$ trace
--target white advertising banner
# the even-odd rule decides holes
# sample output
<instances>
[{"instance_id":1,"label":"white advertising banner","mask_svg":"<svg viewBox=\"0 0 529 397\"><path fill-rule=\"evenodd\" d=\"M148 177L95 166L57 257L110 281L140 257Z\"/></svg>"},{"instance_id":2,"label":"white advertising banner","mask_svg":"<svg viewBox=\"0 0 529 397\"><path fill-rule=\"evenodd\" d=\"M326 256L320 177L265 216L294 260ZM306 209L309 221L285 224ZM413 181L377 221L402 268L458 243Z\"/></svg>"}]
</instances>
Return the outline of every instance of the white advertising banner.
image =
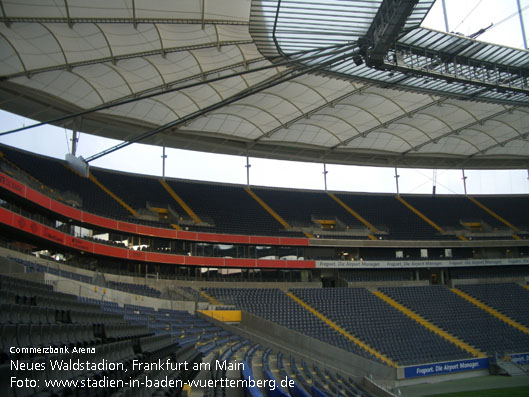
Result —
<instances>
[{"instance_id":1,"label":"white advertising banner","mask_svg":"<svg viewBox=\"0 0 529 397\"><path fill-rule=\"evenodd\" d=\"M357 260L353 261L335 260L316 260L316 268L356 268L360 269L389 268L429 268L462 267L493 266L520 265L529 265L529 258L513 258L511 259L505 258L503 259L479 259L453 260L449 259L441 260L398 260L376 261L365 260L363 261Z\"/></svg>"}]
</instances>

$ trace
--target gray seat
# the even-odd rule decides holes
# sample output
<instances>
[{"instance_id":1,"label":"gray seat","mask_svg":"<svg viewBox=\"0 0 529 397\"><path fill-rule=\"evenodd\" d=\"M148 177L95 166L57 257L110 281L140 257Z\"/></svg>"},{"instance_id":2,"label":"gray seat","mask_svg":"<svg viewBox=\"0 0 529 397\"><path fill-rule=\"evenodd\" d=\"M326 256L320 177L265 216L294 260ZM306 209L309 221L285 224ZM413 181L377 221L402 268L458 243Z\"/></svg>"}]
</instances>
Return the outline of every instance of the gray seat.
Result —
<instances>
[{"instance_id":1,"label":"gray seat","mask_svg":"<svg viewBox=\"0 0 529 397\"><path fill-rule=\"evenodd\" d=\"M29 330L30 338L32 346L36 346L35 347L43 345L41 337L41 324L31 324Z\"/></svg>"},{"instance_id":2,"label":"gray seat","mask_svg":"<svg viewBox=\"0 0 529 397\"><path fill-rule=\"evenodd\" d=\"M25 347L30 347L32 346L32 342L30 338L30 324L18 324L17 327L17 336L18 346L22 348Z\"/></svg>"},{"instance_id":3,"label":"gray seat","mask_svg":"<svg viewBox=\"0 0 529 397\"><path fill-rule=\"evenodd\" d=\"M17 335L17 324L2 324L2 338L1 336L2 343L2 350L5 352L9 352L9 348L14 346L18 346Z\"/></svg>"}]
</instances>

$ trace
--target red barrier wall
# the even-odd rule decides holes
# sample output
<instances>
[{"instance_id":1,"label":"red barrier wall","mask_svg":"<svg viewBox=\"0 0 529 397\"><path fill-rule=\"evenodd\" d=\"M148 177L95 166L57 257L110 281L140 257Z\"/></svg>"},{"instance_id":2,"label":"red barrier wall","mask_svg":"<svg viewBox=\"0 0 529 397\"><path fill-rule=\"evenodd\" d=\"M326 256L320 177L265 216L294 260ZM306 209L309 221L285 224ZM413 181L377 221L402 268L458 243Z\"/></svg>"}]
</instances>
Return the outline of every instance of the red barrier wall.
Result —
<instances>
[{"instance_id":1,"label":"red barrier wall","mask_svg":"<svg viewBox=\"0 0 529 397\"><path fill-rule=\"evenodd\" d=\"M77 209L71 207L59 202L19 182L0 171L0 187L13 193L44 208L71 219L91 225L117 231L121 231L125 233L155 237L193 241L225 243L233 243L267 245L298 246L308 246L310 241L306 238L291 238L260 236L253 236L222 234L182 231L145 226L132 223L119 221L99 216Z\"/></svg>"},{"instance_id":2,"label":"red barrier wall","mask_svg":"<svg viewBox=\"0 0 529 397\"><path fill-rule=\"evenodd\" d=\"M108 245L77 238L41 224L30 219L0 207L0 223L26 233L78 251L111 257L143 262L168 263L183 265L210 267L262 268L276 268L309 269L315 268L315 261L305 260L301 261L293 260L278 260L235 258L199 257L138 251Z\"/></svg>"}]
</instances>

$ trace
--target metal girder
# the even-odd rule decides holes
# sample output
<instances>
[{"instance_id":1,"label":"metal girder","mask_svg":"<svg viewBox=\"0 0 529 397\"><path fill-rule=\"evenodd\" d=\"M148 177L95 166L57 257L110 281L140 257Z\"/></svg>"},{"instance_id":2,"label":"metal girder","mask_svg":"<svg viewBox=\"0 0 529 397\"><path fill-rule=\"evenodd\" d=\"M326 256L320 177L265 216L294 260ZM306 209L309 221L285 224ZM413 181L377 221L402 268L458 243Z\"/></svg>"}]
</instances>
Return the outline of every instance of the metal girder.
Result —
<instances>
[{"instance_id":1,"label":"metal girder","mask_svg":"<svg viewBox=\"0 0 529 397\"><path fill-rule=\"evenodd\" d=\"M442 81L444 80L447 84L458 83L468 86L477 86L489 89L495 89L501 93L521 93L529 95L529 70L525 68L508 67L500 65L493 65L468 59L458 56L448 58L429 50L423 49L422 56L416 53L399 51L391 51L391 60L386 59L383 63L385 68L409 75L428 77Z\"/></svg>"},{"instance_id":2,"label":"metal girder","mask_svg":"<svg viewBox=\"0 0 529 397\"><path fill-rule=\"evenodd\" d=\"M367 33L363 38L359 39L359 44L366 63L369 66L377 67L383 65L383 60L390 48L392 48L397 38L402 31L408 18L419 0L384 0L380 6L374 19L371 24Z\"/></svg>"},{"instance_id":3,"label":"metal girder","mask_svg":"<svg viewBox=\"0 0 529 397\"><path fill-rule=\"evenodd\" d=\"M137 24L150 24L154 23L159 24L198 24L237 25L242 25L244 26L250 24L246 21L214 19L210 19L204 20L200 19L182 18L177 19L173 18L122 18L100 17L26 17L22 16L8 17L4 14L3 16L0 16L0 21L6 24L17 23L63 23L71 25L78 23L94 23Z\"/></svg>"}]
</instances>

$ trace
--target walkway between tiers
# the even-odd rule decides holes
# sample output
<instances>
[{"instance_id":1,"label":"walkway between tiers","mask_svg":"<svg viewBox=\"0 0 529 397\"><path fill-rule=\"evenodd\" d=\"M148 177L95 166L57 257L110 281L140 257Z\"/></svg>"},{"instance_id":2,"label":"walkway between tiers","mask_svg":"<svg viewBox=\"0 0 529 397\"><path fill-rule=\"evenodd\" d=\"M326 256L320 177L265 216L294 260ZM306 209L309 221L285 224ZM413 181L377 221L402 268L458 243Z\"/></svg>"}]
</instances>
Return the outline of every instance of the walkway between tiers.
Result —
<instances>
[{"instance_id":1,"label":"walkway between tiers","mask_svg":"<svg viewBox=\"0 0 529 397\"><path fill-rule=\"evenodd\" d=\"M484 310L495 317L503 321L513 327L529 335L529 328L521 324L491 307L481 302L475 298L459 289L453 287L452 291L466 300Z\"/></svg>"},{"instance_id":2,"label":"walkway between tiers","mask_svg":"<svg viewBox=\"0 0 529 397\"><path fill-rule=\"evenodd\" d=\"M323 321L332 328L337 331L351 341L382 361L388 365L392 367L399 367L396 363L378 351L374 349L356 337L351 334L328 318L310 306L292 293L288 291L287 295L297 303L315 315Z\"/></svg>"},{"instance_id":3,"label":"walkway between tiers","mask_svg":"<svg viewBox=\"0 0 529 397\"><path fill-rule=\"evenodd\" d=\"M471 354L475 357L486 357L486 355L482 352L451 334L445 331L403 305L380 291L372 291L372 293L390 305L414 320L426 328Z\"/></svg>"}]
</instances>

